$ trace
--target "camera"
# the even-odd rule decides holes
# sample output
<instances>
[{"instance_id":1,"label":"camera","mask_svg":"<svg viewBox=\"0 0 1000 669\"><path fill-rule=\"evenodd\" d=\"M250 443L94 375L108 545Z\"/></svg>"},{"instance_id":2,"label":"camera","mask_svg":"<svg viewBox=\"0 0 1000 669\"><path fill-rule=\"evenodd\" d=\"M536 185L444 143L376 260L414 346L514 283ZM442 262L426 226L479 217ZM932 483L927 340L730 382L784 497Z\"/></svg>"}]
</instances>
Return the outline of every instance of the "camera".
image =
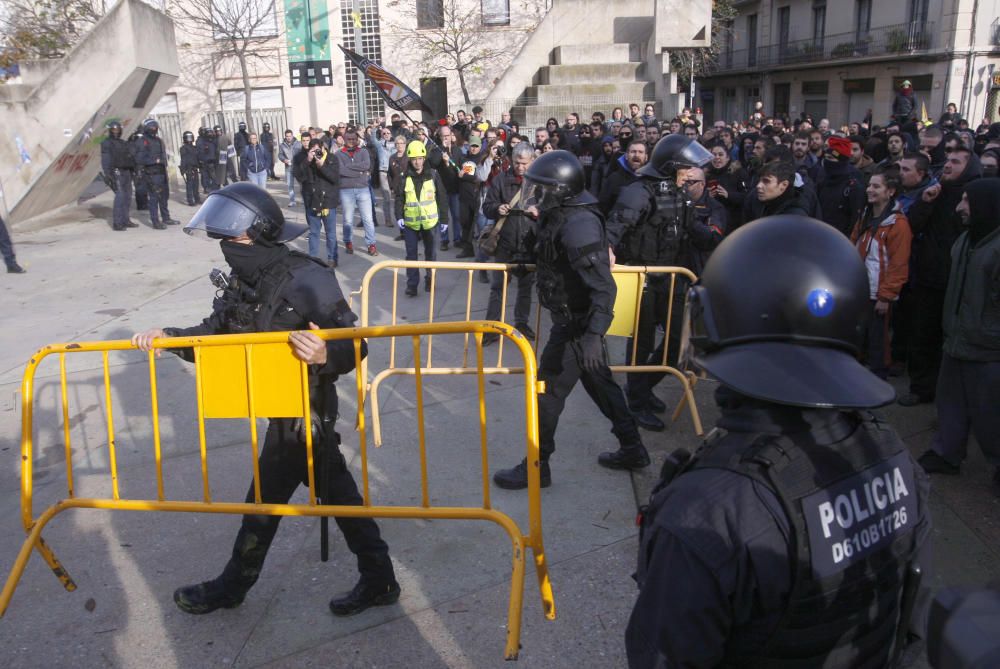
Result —
<instances>
[{"instance_id":1,"label":"camera","mask_svg":"<svg viewBox=\"0 0 1000 669\"><path fill-rule=\"evenodd\" d=\"M220 290L226 290L230 285L230 281L228 275L219 268L213 268L209 276L211 283Z\"/></svg>"},{"instance_id":2,"label":"camera","mask_svg":"<svg viewBox=\"0 0 1000 669\"><path fill-rule=\"evenodd\" d=\"M493 146L493 150L497 157L503 157L506 155L507 151L505 144L499 142Z\"/></svg>"}]
</instances>

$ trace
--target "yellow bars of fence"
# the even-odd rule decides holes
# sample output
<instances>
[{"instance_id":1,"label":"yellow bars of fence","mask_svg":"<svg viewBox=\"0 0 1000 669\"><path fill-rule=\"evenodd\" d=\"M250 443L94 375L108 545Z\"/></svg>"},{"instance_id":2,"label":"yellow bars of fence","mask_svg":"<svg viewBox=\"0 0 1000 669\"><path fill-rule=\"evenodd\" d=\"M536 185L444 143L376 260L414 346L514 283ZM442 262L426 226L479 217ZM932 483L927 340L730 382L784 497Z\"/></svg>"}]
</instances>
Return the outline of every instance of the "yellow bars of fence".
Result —
<instances>
[{"instance_id":1,"label":"yellow bars of fence","mask_svg":"<svg viewBox=\"0 0 1000 669\"><path fill-rule=\"evenodd\" d=\"M690 412L695 433L702 436L703 428L694 398L693 388L695 376L668 364L670 346L669 335L665 338L663 355L658 364L638 364L636 359L638 328L642 305L642 288L648 276L668 277L670 291L666 317L663 324L665 332L669 332L676 310L674 291L680 278L692 284L697 277L687 268L664 266L632 266L616 265L612 271L616 277L634 275L636 289L630 328L632 343L632 354L627 365L611 365L611 371L630 373L668 373L680 382L683 395L673 414L673 420L677 420L685 404ZM499 271L508 274L516 270L533 271L535 266L498 263L385 260L375 264L366 272L360 289L351 294L352 302L355 295L360 296L360 326L371 327L373 282L380 273L392 272L392 308L389 319L391 325L397 325L397 297L400 272L407 269L431 270L432 278L428 314L429 322L435 319L435 296L440 272L467 272L464 314L466 321L471 317L473 301L472 285L475 271ZM394 338L390 343L388 367L377 371L366 388L371 399L373 442L377 448L382 445L381 418L379 388L387 378L397 375L417 375L416 367L397 367L395 342ZM420 375L503 374L507 375L524 373L522 368L505 366L503 361L504 337L498 343L496 365L481 369L469 365L467 342L460 367L433 367L430 348L434 339L429 336L427 362L420 366ZM508 294L508 280L501 286L501 315L505 314ZM541 330L539 308L535 321L536 338ZM370 363L366 359L365 371ZM485 307L485 302L479 308Z\"/></svg>"},{"instance_id":2,"label":"yellow bars of fence","mask_svg":"<svg viewBox=\"0 0 1000 669\"><path fill-rule=\"evenodd\" d=\"M544 614L551 620L556 616L543 542L540 488L537 395L544 390L537 381L534 352L527 340L511 327L497 322L479 321L311 331L322 339L353 339L356 365L357 419L363 486L363 504L359 506L317 505L311 476L309 504L279 504L211 501L208 474L208 452L205 435L204 419L242 417L251 420L251 440L256 440L255 420L257 416L311 419L306 365L293 358L286 333L269 333L157 339L153 348L192 348L194 352L203 500L163 500L156 391L155 355L149 355L157 478L157 499L124 499L118 493L116 480L112 498L68 496L33 516L34 380L37 367L50 354L60 354L65 423L69 424L64 355L100 352L103 358L107 420L111 423L112 397L107 361L109 352L134 349L128 340L47 345L29 360L23 376L21 513L27 535L0 594L0 617L6 612L33 549L38 551L69 591L76 587L40 535L44 528L59 512L74 508L117 510L270 515L312 517L371 517L425 519L487 520L498 525L508 533L512 547L512 569L505 650L506 659L518 658L527 549L532 551ZM421 336L472 334L476 342L479 413L481 444L483 499L480 507L431 506L427 482L429 465L423 434L423 402L418 403L418 420L421 426L420 443L422 506L372 505L369 490L365 414L365 386L360 343L367 338L412 337L419 365ZM525 534L509 516L491 507L488 476L488 455L482 337L487 332L509 338L523 357L526 451L528 466L528 530ZM275 366L291 370L277 394L267 387L283 372ZM221 400L215 396L221 379L230 391ZM109 441L114 442L113 428L109 425ZM311 439L306 441L311 462ZM289 414L290 403L298 408ZM254 470L255 484L260 474Z\"/></svg>"}]
</instances>

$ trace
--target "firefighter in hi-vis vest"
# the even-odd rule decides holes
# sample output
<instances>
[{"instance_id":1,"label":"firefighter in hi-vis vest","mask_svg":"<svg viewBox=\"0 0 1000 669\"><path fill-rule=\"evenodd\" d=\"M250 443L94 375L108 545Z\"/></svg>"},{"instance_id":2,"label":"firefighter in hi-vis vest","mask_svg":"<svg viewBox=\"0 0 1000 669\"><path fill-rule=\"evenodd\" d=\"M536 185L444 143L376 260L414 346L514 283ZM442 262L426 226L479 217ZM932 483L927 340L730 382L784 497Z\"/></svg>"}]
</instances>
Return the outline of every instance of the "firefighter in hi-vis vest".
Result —
<instances>
[{"instance_id":1,"label":"firefighter in hi-vis vest","mask_svg":"<svg viewBox=\"0 0 1000 669\"><path fill-rule=\"evenodd\" d=\"M409 164L406 172L401 176L402 184L396 187L395 211L398 225L402 233L406 250L406 260L418 260L418 246L422 241L425 261L436 261L437 237L439 229L442 236L448 232L448 196L443 183L436 170L425 168L427 153L425 145L416 139L408 144L406 152ZM406 295L412 297L417 295L419 279L419 269L408 267ZM431 271L427 268L424 283L425 291L429 292L431 284Z\"/></svg>"}]
</instances>

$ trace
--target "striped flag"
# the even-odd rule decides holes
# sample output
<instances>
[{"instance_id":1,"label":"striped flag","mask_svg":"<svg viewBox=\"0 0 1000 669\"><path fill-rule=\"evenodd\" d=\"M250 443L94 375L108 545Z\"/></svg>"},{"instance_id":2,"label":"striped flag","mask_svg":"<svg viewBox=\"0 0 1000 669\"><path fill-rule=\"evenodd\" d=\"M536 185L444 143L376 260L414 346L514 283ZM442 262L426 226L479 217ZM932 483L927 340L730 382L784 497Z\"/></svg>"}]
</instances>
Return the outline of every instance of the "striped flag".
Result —
<instances>
[{"instance_id":1,"label":"striped flag","mask_svg":"<svg viewBox=\"0 0 1000 669\"><path fill-rule=\"evenodd\" d=\"M370 59L365 58L354 52L339 45L339 47L355 66L361 70L369 80L373 82L389 106L400 111L407 110L414 110L432 114L432 111L416 93L395 76Z\"/></svg>"}]
</instances>

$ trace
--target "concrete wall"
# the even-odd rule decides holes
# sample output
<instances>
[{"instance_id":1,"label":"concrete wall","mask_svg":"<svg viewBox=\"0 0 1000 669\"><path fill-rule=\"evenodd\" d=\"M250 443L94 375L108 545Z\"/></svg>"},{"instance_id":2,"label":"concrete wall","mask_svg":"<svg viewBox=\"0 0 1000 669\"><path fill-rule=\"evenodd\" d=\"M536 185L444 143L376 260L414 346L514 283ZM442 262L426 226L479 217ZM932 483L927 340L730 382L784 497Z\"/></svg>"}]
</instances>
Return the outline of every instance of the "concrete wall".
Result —
<instances>
[{"instance_id":1,"label":"concrete wall","mask_svg":"<svg viewBox=\"0 0 1000 669\"><path fill-rule=\"evenodd\" d=\"M47 64L47 76L26 74L27 81L41 81L20 101L0 101L0 114L4 119L5 132L0 138L0 183L3 187L3 205L13 223L72 202L95 177L100 168L100 145L106 123L113 119L119 120L126 128L135 127L176 79L178 72L173 26L168 17L138 0L121 0L56 67ZM144 98L139 95L145 83L155 81Z\"/></svg>"},{"instance_id":2,"label":"concrete wall","mask_svg":"<svg viewBox=\"0 0 1000 669\"><path fill-rule=\"evenodd\" d=\"M487 98L491 100L505 100L517 98L531 82L540 67L550 64L551 53L557 46L622 43L646 43L650 30L649 21L654 13L654 0L553 0L552 7L520 49L510 66L495 84Z\"/></svg>"}]
</instances>

